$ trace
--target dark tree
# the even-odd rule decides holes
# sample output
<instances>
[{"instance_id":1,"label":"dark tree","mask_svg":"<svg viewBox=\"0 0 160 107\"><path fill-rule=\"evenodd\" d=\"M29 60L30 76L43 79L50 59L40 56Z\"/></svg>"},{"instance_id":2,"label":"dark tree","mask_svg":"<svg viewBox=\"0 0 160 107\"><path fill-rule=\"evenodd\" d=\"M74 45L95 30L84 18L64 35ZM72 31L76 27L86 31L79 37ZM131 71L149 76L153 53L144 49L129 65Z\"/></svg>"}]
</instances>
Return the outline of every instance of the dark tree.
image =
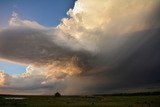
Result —
<instances>
[{"instance_id":1,"label":"dark tree","mask_svg":"<svg viewBox=\"0 0 160 107\"><path fill-rule=\"evenodd\" d=\"M62 95L58 92L56 92L55 95L55 97L60 97Z\"/></svg>"}]
</instances>

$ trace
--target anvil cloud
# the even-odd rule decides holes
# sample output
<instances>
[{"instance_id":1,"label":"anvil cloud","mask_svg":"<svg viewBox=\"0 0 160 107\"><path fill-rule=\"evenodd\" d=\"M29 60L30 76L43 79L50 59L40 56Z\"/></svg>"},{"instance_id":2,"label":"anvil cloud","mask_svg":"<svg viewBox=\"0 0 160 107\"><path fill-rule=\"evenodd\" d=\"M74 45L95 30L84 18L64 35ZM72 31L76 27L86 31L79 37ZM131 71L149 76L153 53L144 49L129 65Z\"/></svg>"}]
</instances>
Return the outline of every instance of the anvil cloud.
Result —
<instances>
[{"instance_id":1,"label":"anvil cloud","mask_svg":"<svg viewBox=\"0 0 160 107\"><path fill-rule=\"evenodd\" d=\"M160 1L158 0L147 1L143 0L133 0L135 1L125 0L120 1L114 0L79 0L75 2L75 6L67 12L69 18L64 18L57 27L46 27L35 21L23 20L19 19L16 13L14 11L9 23L9 27L0 29L0 59L14 62L29 65L25 73L18 75L9 75L2 71L0 74L0 83L1 91L8 92L12 91L14 93L20 92L20 94L25 93L48 94L54 90L60 90L66 94L81 94L104 93L118 90L141 87L142 88L152 86L159 86L160 81L159 76L160 56L159 44L160 46L160 16L158 13L160 10Z\"/></svg>"}]
</instances>

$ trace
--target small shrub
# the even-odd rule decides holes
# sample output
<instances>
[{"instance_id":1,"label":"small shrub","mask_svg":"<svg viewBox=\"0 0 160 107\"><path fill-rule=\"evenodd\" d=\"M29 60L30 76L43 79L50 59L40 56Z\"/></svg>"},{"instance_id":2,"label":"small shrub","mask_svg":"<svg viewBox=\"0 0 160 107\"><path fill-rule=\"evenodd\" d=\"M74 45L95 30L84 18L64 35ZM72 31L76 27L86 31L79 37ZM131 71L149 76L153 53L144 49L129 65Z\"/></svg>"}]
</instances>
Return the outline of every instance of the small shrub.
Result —
<instances>
[{"instance_id":1,"label":"small shrub","mask_svg":"<svg viewBox=\"0 0 160 107\"><path fill-rule=\"evenodd\" d=\"M55 97L60 97L62 95L58 92L56 92L55 95Z\"/></svg>"}]
</instances>

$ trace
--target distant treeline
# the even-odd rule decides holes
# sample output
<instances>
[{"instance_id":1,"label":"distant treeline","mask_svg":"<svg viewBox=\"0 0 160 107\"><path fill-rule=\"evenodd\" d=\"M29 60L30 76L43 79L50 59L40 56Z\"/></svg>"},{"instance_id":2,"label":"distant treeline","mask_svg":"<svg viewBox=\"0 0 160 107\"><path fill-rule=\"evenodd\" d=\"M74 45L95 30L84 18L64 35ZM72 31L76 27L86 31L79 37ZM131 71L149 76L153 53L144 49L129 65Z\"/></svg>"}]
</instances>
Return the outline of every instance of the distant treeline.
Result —
<instances>
[{"instance_id":1,"label":"distant treeline","mask_svg":"<svg viewBox=\"0 0 160 107\"><path fill-rule=\"evenodd\" d=\"M140 96L153 95L160 95L160 91L156 92L144 92L130 93L120 93L106 94L96 94L93 96Z\"/></svg>"},{"instance_id":2,"label":"distant treeline","mask_svg":"<svg viewBox=\"0 0 160 107\"><path fill-rule=\"evenodd\" d=\"M74 97L78 96L76 97L81 96L93 96L91 97L98 96L139 96L154 95L160 95L160 91L155 91L157 92L144 92L130 93L120 93L106 94L101 94L87 95L61 95L65 97L65 96L68 97L71 96L69 97ZM43 97L41 96L46 97L52 97L55 95L16 95L4 94L0 94L0 98L7 97L18 97L16 96L21 97L41 97L39 96Z\"/></svg>"}]
</instances>

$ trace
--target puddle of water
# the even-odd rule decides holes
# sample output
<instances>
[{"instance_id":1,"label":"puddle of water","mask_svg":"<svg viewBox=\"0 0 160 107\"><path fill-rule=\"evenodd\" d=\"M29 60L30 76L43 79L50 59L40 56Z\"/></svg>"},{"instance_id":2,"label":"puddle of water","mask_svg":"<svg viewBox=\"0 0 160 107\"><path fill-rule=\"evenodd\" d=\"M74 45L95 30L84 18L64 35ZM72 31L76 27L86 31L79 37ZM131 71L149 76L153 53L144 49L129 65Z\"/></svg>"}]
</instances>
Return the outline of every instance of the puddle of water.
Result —
<instances>
[{"instance_id":1,"label":"puddle of water","mask_svg":"<svg viewBox=\"0 0 160 107\"><path fill-rule=\"evenodd\" d=\"M14 100L22 100L27 98L17 97L7 97L4 99L11 100L9 99Z\"/></svg>"}]
</instances>

